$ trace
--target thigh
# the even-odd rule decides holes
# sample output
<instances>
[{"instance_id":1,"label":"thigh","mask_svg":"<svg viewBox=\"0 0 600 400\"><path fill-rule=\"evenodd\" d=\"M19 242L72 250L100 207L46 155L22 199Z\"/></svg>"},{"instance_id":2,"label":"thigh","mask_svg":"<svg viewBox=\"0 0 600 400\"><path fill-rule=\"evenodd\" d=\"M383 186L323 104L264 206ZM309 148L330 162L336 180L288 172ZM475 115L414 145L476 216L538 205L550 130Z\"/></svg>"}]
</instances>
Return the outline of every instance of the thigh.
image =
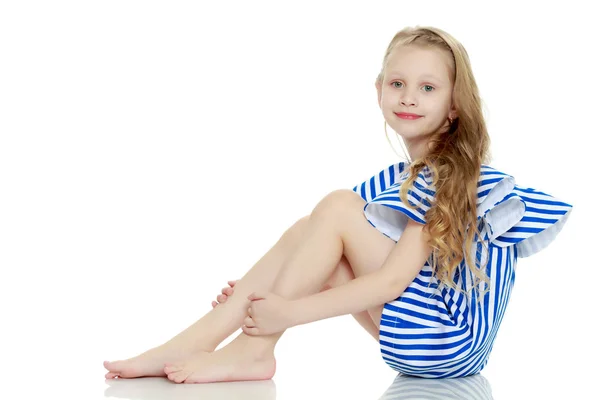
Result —
<instances>
[{"instance_id":1,"label":"thigh","mask_svg":"<svg viewBox=\"0 0 600 400\"><path fill-rule=\"evenodd\" d=\"M326 198L321 201L313 213L318 212L320 217L333 219L333 223L339 228L344 247L343 253L346 258L355 277L371 273L377 270L381 267L396 243L373 227L366 218L363 211L366 203L360 195L350 190L339 190L329 194ZM378 329L384 304L383 304L367 310Z\"/></svg>"},{"instance_id":2,"label":"thigh","mask_svg":"<svg viewBox=\"0 0 600 400\"><path fill-rule=\"evenodd\" d=\"M368 313L375 326L377 329L377 335L376 340L379 341L379 337L380 323L384 305L380 305L380 306L373 307L367 310Z\"/></svg>"}]
</instances>

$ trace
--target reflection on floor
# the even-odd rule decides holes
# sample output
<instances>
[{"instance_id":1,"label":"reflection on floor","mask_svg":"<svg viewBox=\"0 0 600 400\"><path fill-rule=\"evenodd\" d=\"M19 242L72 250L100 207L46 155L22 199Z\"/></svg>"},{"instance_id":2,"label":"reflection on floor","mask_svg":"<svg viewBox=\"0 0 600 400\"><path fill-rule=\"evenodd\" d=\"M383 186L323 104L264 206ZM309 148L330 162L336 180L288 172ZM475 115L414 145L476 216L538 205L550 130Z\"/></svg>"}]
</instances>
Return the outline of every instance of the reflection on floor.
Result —
<instances>
[{"instance_id":1,"label":"reflection on floor","mask_svg":"<svg viewBox=\"0 0 600 400\"><path fill-rule=\"evenodd\" d=\"M167 399L178 400L208 400L217 399L276 400L276 386L273 380L261 381L227 382L203 384L176 384L166 378L154 378L123 379L105 380L109 386L104 393L105 397L136 400L163 400Z\"/></svg>"},{"instance_id":2,"label":"reflection on floor","mask_svg":"<svg viewBox=\"0 0 600 400\"><path fill-rule=\"evenodd\" d=\"M465 378L447 379L430 379L411 377L403 375L398 375L390 386L379 400L455 400L493 400L491 386L485 377L479 373Z\"/></svg>"},{"instance_id":3,"label":"reflection on floor","mask_svg":"<svg viewBox=\"0 0 600 400\"><path fill-rule=\"evenodd\" d=\"M140 378L138 379L125 379L105 380L109 386L104 393L104 397L135 400L192 400L233 399L256 400L276 400L276 386L273 380L262 381L230 382L203 384L176 384L164 378ZM490 383L480 373L469 377L453 379L425 379L398 375L379 400L489 400L493 399Z\"/></svg>"}]
</instances>

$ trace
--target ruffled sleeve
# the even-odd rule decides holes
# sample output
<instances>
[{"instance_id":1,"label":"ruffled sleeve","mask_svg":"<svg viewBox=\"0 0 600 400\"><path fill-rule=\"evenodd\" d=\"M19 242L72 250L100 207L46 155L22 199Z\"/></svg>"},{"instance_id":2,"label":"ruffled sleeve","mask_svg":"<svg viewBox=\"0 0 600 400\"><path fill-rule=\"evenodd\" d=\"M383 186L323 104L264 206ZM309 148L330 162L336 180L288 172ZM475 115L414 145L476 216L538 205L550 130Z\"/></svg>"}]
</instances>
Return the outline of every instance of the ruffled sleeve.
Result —
<instances>
[{"instance_id":1,"label":"ruffled sleeve","mask_svg":"<svg viewBox=\"0 0 600 400\"><path fill-rule=\"evenodd\" d=\"M416 207L412 208L400 200L400 187L404 181L408 180L409 174L408 168L404 168L400 174L397 181L384 190L367 203L364 209L364 213L368 221L381 232L395 241L399 239L407 224L409 219L411 219L421 224L425 224L425 214L431 208L435 195L435 190L432 183L432 177L430 172L426 166L420 172L408 191L407 199L409 204Z\"/></svg>"},{"instance_id":2,"label":"ruffled sleeve","mask_svg":"<svg viewBox=\"0 0 600 400\"><path fill-rule=\"evenodd\" d=\"M482 175L479 183L478 198L481 200L478 205L478 218L483 222L483 226L486 230L486 237L492 245L499 247L516 246L517 256L521 258L528 257L540 251L549 245L556 237L570 216L572 205L564 202L548 194L532 188L522 188L515 184L513 177L498 171L488 166L482 166Z\"/></svg>"},{"instance_id":3,"label":"ruffled sleeve","mask_svg":"<svg viewBox=\"0 0 600 400\"><path fill-rule=\"evenodd\" d=\"M556 237L569 217L573 206L537 189L519 187L515 182L514 177L486 165L482 165L477 192L477 206L478 226L484 233L484 238L491 246L504 247L515 246L518 258L528 257L547 247ZM381 232L395 241L399 239L407 224L409 219L425 225L425 215L434 202L435 194L431 174L427 167L422 169L408 191L408 203L415 206L414 209L400 200L400 186L409 177L408 164L400 163L391 166L354 188L367 203L364 209L365 216L370 223Z\"/></svg>"},{"instance_id":4,"label":"ruffled sleeve","mask_svg":"<svg viewBox=\"0 0 600 400\"><path fill-rule=\"evenodd\" d=\"M405 169L407 164L403 162L393 164L379 172L370 178L356 185L352 190L361 196L367 203L387 189L398 180L400 175Z\"/></svg>"}]
</instances>

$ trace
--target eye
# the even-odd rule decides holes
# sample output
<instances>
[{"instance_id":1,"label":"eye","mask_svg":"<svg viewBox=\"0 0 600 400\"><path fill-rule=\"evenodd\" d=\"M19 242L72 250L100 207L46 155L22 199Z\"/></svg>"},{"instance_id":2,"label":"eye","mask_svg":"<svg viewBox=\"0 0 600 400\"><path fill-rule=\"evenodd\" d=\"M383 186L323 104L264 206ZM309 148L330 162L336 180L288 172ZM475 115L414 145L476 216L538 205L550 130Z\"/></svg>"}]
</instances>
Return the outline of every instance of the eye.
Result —
<instances>
[{"instance_id":1,"label":"eye","mask_svg":"<svg viewBox=\"0 0 600 400\"><path fill-rule=\"evenodd\" d=\"M425 85L422 87L426 88L430 88L425 90L427 92L431 92L436 89L433 86L429 85ZM401 88L395 84L402 84L402 82L396 81L395 81L390 84L395 88Z\"/></svg>"}]
</instances>

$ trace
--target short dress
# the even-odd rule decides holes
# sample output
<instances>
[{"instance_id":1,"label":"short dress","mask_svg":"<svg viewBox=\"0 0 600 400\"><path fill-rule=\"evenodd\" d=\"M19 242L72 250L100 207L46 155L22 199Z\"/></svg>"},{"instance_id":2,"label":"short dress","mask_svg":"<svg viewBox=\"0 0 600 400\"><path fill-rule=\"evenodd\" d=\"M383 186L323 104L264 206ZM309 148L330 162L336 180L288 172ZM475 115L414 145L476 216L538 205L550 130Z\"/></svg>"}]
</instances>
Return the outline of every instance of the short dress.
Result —
<instances>
[{"instance_id":1,"label":"short dress","mask_svg":"<svg viewBox=\"0 0 600 400\"><path fill-rule=\"evenodd\" d=\"M456 378L472 375L481 371L486 365L513 288L517 258L534 255L552 242L564 225L572 209L571 205L541 191L516 185L514 177L482 163L478 186L477 212L479 228L488 248L487 254L481 243L474 241L471 247L472 261L476 256L478 265L487 259L486 271L490 281L489 290L482 300L470 290L468 294L439 283L428 261L404 292L394 300L385 304L380 322L379 339L381 354L385 362L394 370L407 375L425 378ZM431 171L426 167L421 170L408 192L409 203L418 207L412 210L400 200L399 186L409 177L409 163L402 162L391 165L352 189L366 201L364 213L367 220L381 233L395 241L400 238L409 218L425 225L425 215L435 197ZM473 276L463 260L452 280L464 291L472 287ZM485 289L482 282L479 287Z\"/></svg>"}]
</instances>

